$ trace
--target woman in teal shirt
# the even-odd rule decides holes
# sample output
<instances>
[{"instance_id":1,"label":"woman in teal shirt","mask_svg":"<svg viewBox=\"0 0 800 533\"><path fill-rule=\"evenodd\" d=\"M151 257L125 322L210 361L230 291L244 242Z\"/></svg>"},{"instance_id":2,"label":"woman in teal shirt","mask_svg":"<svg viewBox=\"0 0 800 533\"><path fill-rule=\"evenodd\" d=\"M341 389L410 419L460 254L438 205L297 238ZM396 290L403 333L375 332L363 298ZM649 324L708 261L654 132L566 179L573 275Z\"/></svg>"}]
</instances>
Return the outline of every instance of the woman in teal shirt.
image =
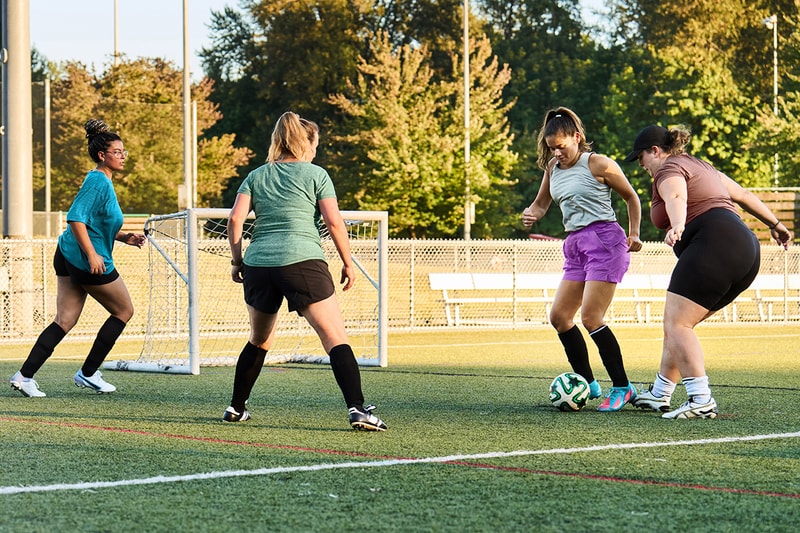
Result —
<instances>
[{"instance_id":1,"label":"woman in teal shirt","mask_svg":"<svg viewBox=\"0 0 800 533\"><path fill-rule=\"evenodd\" d=\"M121 232L123 217L111 180L113 172L122 170L127 156L121 138L102 121L93 119L84 123L89 155L97 165L95 169L89 171L67 215L68 226L59 238L53 262L57 277L57 307L55 319L40 335L20 370L10 380L11 386L27 397L46 397L33 377L53 352L57 345L78 321L88 294L100 303L111 315L101 327L86 360L73 377L75 385L101 393L114 392L117 388L103 380L99 368L133 314L133 305L126 286L115 268L112 256L114 240L142 248L145 241L145 235Z\"/></svg>"},{"instance_id":2,"label":"woman in teal shirt","mask_svg":"<svg viewBox=\"0 0 800 533\"><path fill-rule=\"evenodd\" d=\"M263 366L267 351L273 344L278 311L285 297L289 309L305 317L318 335L329 358L334 375L347 405L351 428L382 432L387 426L371 412L375 406L364 406L359 369L347 336L333 281L323 254L317 225L321 218L326 225L343 264L340 281L346 291L353 285L355 272L346 228L339 209L332 181L324 169L312 163L319 141L317 125L288 111L280 117L273 132L267 163L251 172L240 187L228 221L228 235L232 256L232 280L244 284L244 296L250 319L250 339L238 357L231 402L223 415L224 422L243 422L251 417L245 405ZM243 223L252 209L255 215L255 227L246 254L242 254Z\"/></svg>"}]
</instances>

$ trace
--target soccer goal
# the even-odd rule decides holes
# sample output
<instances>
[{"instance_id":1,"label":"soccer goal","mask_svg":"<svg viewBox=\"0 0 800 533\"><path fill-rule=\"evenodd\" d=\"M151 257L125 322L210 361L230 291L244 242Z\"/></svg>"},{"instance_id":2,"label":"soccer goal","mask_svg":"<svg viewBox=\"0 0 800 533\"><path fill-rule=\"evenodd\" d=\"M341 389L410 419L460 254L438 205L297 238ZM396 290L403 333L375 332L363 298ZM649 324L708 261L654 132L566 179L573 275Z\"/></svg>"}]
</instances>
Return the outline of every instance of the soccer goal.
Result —
<instances>
[{"instance_id":1,"label":"soccer goal","mask_svg":"<svg viewBox=\"0 0 800 533\"><path fill-rule=\"evenodd\" d=\"M227 237L227 219L230 209L189 209L181 212L150 217L145 222L145 233L149 242L149 304L145 339L139 359L135 361L110 361L104 364L106 369L192 374L199 374L201 366L233 365L248 338L249 326L242 285L232 282L230 275L230 252ZM387 366L387 262L388 216L386 212L366 211L342 211L348 229L352 256L360 274L351 290L337 292L349 338L359 364L366 366ZM267 362L278 363L287 362L325 363L329 360L315 332L301 316L288 312L285 302L279 313L275 344L268 354ZM324 223L319 223L322 244L334 281L338 285L342 265ZM244 228L243 247L248 245L254 220L251 216Z\"/></svg>"}]
</instances>

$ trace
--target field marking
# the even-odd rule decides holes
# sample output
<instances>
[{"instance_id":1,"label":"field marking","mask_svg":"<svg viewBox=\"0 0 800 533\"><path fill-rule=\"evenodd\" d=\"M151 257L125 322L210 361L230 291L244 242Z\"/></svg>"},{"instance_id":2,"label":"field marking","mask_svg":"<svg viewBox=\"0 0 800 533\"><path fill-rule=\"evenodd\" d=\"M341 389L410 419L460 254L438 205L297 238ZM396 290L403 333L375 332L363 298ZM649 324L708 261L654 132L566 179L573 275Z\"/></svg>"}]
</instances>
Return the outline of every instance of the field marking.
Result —
<instances>
[{"instance_id":1,"label":"field marking","mask_svg":"<svg viewBox=\"0 0 800 533\"><path fill-rule=\"evenodd\" d=\"M743 436L658 442L630 443L599 445L577 448L559 448L539 450L519 450L508 452L490 452L471 454L461 454L422 458L401 458L372 461L363 461L284 467L276 467L247 470L237 470L170 476L157 476L124 480L26 486L12 486L0 487L0 495L49 492L73 490L90 490L106 488L169 483L226 478L258 476L287 473L357 468L370 468L433 463L463 463L469 460L503 458L542 455L569 454L602 451L613 451L643 448L652 448L760 441L765 440L800 438L800 432ZM775 494L782 496L795 498L800 496L789 494Z\"/></svg>"}]
</instances>

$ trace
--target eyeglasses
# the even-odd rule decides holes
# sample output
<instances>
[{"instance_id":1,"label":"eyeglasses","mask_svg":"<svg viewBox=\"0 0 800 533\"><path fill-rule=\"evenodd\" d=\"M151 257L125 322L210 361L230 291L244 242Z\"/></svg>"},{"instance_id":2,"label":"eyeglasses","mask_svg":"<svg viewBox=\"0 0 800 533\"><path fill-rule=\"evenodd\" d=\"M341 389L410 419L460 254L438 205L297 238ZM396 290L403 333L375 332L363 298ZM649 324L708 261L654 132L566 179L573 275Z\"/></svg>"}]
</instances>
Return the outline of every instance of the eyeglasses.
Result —
<instances>
[{"instance_id":1,"label":"eyeglasses","mask_svg":"<svg viewBox=\"0 0 800 533\"><path fill-rule=\"evenodd\" d=\"M112 151L107 151L104 153L108 153L113 155L117 158L127 158L129 153L127 150L114 150Z\"/></svg>"}]
</instances>

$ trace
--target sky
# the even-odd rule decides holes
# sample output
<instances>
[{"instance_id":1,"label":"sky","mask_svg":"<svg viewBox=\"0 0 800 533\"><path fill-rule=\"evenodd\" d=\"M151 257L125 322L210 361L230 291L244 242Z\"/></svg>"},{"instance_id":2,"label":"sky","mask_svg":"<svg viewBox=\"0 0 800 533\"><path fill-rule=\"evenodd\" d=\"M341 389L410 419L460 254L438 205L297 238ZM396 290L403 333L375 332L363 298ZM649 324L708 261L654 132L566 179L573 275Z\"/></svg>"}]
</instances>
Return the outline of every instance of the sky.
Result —
<instances>
[{"instance_id":1,"label":"sky","mask_svg":"<svg viewBox=\"0 0 800 533\"><path fill-rule=\"evenodd\" d=\"M103 72L106 66L112 62L114 50L114 0L29 0L31 44L50 61L77 60L98 72ZM118 37L119 52L131 59L142 57L161 57L173 62L177 68L183 68L183 0L117 0ZM211 45L208 36L212 10L220 11L227 5L238 9L238 0L188 0L188 42L191 78L196 81L202 78L201 62L197 54L202 48ZM584 16L589 17L603 6L604 0L581 0Z\"/></svg>"},{"instance_id":2,"label":"sky","mask_svg":"<svg viewBox=\"0 0 800 533\"><path fill-rule=\"evenodd\" d=\"M50 61L77 60L101 73L113 60L114 48L114 0L29 0L31 45ZM177 68L183 68L183 0L117 0L118 40L119 52L131 59L142 57L161 57L173 62ZM221 11L227 5L238 9L238 0L188 0L188 45L190 56L190 71L193 81L202 78L202 68L197 52L210 44L208 36L212 10Z\"/></svg>"}]
</instances>

